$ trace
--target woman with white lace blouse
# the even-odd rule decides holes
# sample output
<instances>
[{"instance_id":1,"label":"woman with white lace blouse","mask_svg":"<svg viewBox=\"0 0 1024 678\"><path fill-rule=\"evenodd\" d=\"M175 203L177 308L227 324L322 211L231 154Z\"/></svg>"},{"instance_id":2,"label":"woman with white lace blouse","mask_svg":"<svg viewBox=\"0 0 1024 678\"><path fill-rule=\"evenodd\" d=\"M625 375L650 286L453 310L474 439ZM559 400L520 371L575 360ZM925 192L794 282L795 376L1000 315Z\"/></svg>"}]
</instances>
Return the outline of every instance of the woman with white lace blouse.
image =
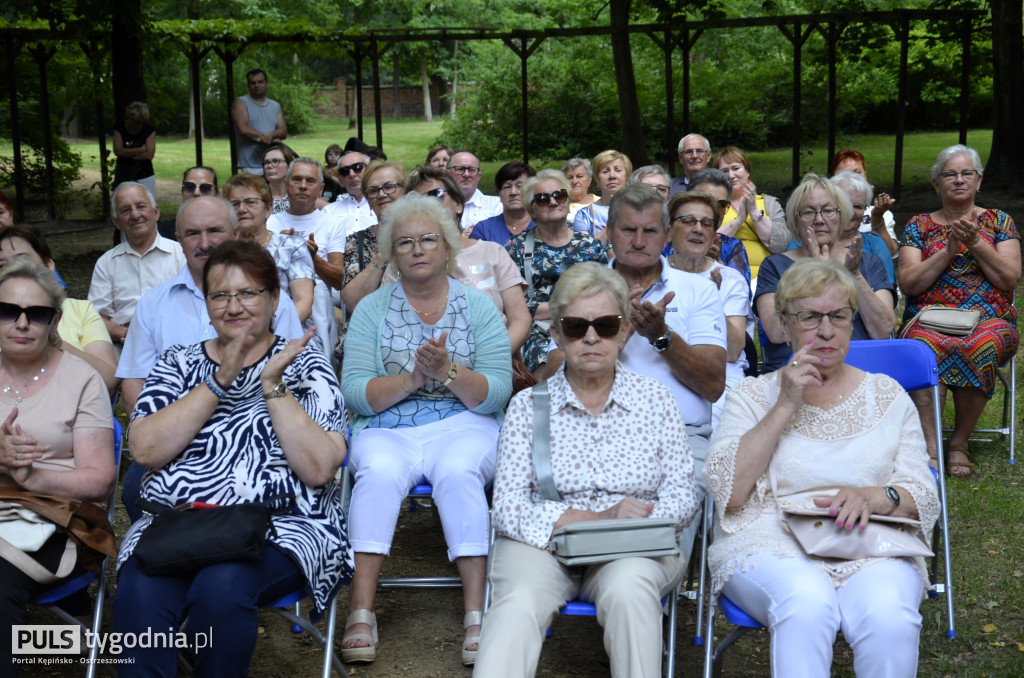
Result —
<instances>
[{"instance_id":1,"label":"woman with white lace blouse","mask_svg":"<svg viewBox=\"0 0 1024 678\"><path fill-rule=\"evenodd\" d=\"M775 294L775 308L794 353L789 363L778 371L739 383L730 393L704 469L707 486L716 503L715 532L709 556L714 594L723 593L770 629L772 676L829 676L835 635L840 629L853 650L857 676L916 676L921 618L918 608L925 591L927 577L923 558L828 559L808 556L780 521L778 509L824 508L847 530L864 529L872 513L918 519L927 533L939 514L939 504L917 412L908 395L889 376L866 373L845 363L857 302L855 281L840 263L803 258L783 274ZM770 480L769 469L774 469L776 492Z\"/></svg>"}]
</instances>

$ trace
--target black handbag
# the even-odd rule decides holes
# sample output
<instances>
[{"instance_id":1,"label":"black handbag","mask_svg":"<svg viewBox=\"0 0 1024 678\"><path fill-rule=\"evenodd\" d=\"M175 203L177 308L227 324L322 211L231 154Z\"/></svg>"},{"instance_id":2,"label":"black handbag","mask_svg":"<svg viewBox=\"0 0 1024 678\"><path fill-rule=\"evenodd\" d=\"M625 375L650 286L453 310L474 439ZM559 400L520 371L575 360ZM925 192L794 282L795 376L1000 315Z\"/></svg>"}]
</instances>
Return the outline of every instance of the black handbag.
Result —
<instances>
[{"instance_id":1,"label":"black handbag","mask_svg":"<svg viewBox=\"0 0 1024 678\"><path fill-rule=\"evenodd\" d=\"M285 511L272 508L273 500L263 503L247 503L219 506L190 503L174 508L159 505L140 498L138 504L154 516L150 525L145 528L133 552L143 573L149 575L176 575L193 573L210 565L225 562L260 562L268 531L276 535L271 516Z\"/></svg>"}]
</instances>

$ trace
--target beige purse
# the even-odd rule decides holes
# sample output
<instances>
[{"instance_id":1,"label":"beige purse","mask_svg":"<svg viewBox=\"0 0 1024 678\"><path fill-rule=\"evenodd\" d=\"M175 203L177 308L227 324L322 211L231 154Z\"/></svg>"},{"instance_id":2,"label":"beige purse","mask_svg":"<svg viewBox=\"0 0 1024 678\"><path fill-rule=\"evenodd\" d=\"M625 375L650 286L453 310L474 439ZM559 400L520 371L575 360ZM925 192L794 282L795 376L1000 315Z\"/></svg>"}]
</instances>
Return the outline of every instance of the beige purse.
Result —
<instances>
[{"instance_id":1,"label":"beige purse","mask_svg":"<svg viewBox=\"0 0 1024 678\"><path fill-rule=\"evenodd\" d=\"M920 310L904 327L900 334L903 339L909 330L916 323L929 330L952 336L968 336L973 333L980 319L980 311L934 305L930 305Z\"/></svg>"}]
</instances>

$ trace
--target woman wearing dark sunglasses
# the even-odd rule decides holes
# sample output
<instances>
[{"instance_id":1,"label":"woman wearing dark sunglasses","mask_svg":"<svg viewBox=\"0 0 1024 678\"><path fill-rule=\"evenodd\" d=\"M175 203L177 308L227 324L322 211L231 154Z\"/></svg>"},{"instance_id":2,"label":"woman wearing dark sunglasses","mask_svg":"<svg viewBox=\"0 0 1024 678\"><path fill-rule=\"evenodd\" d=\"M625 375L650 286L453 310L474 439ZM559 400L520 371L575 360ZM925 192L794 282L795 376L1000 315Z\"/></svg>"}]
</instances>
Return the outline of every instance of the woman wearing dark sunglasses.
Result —
<instances>
[{"instance_id":1,"label":"woman wearing dark sunglasses","mask_svg":"<svg viewBox=\"0 0 1024 678\"><path fill-rule=\"evenodd\" d=\"M50 270L24 256L0 269L0 422L0 488L7 498L29 491L93 501L108 498L116 480L110 398L98 373L83 360L62 349L58 329L63 293ZM50 523L29 522L22 515L19 539L5 528L3 535L16 548L52 573L58 571L68 539L66 532ZM5 557L0 558L0 621L5 628L24 623L25 604L45 587ZM10 670L10 638L0 643L0 662ZM109 537L110 556L115 552L112 533ZM76 558L81 559L86 553L79 547ZM13 521L3 523L9 529Z\"/></svg>"},{"instance_id":2,"label":"woman wearing dark sunglasses","mask_svg":"<svg viewBox=\"0 0 1024 678\"><path fill-rule=\"evenodd\" d=\"M559 170L546 169L526 181L523 187L523 199L537 227L512 238L505 246L528 285L526 303L532 318L532 324L523 350L526 366L532 373L546 362L550 336L549 329L551 321L547 302L560 276L572 265L584 261L607 263L606 245L585 232L572 230L567 221L571 191L569 179ZM529 257L525 256L527 251L533 254Z\"/></svg>"},{"instance_id":3,"label":"woman wearing dark sunglasses","mask_svg":"<svg viewBox=\"0 0 1024 678\"><path fill-rule=\"evenodd\" d=\"M682 578L685 556L629 557L584 567L580 573L563 565L546 548L554 530L569 524L604 519L671 518L680 530L694 519L699 506L693 474L693 462L681 414L676 407L663 407L674 398L664 384L624 369L617 360L629 336L630 295L625 280L606 266L587 261L571 268L561 277L550 300L553 336L565 355L564 366L549 379L550 409L550 465L555 486L564 499L562 503L545 500L535 474L532 446L535 413L532 390L521 391L511 401L499 441L492 516L498 535L491 553L492 602L484 624L474 676L534 676L546 631L556 611L579 593L596 604L604 630L604 645L611 659L611 676L656 677L662 672L662 599Z\"/></svg>"}]
</instances>

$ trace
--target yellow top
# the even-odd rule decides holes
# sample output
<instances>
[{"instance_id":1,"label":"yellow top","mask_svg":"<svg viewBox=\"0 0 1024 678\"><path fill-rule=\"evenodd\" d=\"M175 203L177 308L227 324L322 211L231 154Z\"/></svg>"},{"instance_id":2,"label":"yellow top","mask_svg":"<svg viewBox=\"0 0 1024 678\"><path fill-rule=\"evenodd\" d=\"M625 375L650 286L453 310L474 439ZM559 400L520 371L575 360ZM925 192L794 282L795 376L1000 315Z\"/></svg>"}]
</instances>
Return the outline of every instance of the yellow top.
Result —
<instances>
[{"instance_id":1,"label":"yellow top","mask_svg":"<svg viewBox=\"0 0 1024 678\"><path fill-rule=\"evenodd\" d=\"M760 263L771 253L759 238L749 214L734 236L742 241L749 261L751 277L757 279ZM737 218L738 213L731 204L724 212L722 224L727 224ZM756 205L759 210L766 215L764 195L756 195Z\"/></svg>"}]
</instances>

